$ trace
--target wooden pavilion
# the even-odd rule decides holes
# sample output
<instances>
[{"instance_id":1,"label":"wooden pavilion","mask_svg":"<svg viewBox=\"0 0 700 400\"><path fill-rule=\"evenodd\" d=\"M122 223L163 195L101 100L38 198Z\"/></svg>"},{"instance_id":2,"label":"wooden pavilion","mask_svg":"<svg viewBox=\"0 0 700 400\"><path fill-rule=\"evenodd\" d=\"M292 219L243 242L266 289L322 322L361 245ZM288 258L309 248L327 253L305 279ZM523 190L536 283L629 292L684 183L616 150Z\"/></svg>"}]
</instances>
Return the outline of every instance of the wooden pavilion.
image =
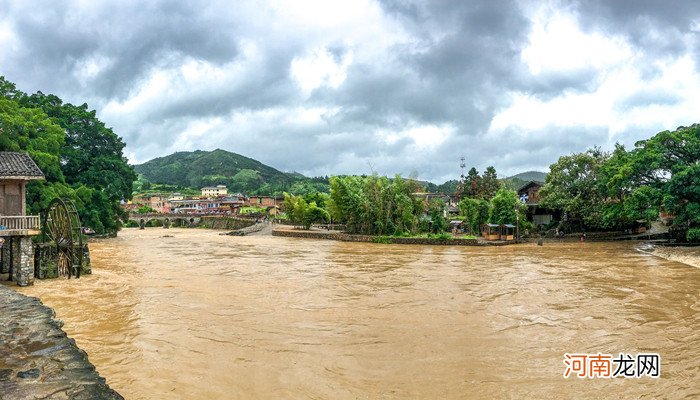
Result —
<instances>
[{"instance_id":1,"label":"wooden pavilion","mask_svg":"<svg viewBox=\"0 0 700 400\"><path fill-rule=\"evenodd\" d=\"M34 248L32 237L41 233L40 217L36 215L26 215L26 186L29 181L34 180L44 179L44 175L35 162L26 153L12 152L0 152L0 273L7 273L9 281L14 281L20 286L32 285L34 280Z\"/></svg>"}]
</instances>

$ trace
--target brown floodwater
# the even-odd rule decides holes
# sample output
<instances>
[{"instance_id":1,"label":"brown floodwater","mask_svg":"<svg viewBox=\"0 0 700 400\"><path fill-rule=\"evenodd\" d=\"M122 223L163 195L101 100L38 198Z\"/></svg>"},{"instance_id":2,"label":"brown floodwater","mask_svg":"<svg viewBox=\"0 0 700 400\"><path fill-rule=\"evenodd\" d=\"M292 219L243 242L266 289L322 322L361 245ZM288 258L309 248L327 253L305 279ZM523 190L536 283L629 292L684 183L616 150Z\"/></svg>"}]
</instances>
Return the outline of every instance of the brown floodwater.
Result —
<instances>
[{"instance_id":1,"label":"brown floodwater","mask_svg":"<svg viewBox=\"0 0 700 400\"><path fill-rule=\"evenodd\" d=\"M699 398L700 386L700 269L640 252L631 243L548 243L541 247L531 244L501 247L450 247L368 244L258 236L241 237L221 236L215 230L155 229L121 231L118 238L90 242L94 274L75 280L45 280L21 291L41 298L65 323L64 329L84 349L110 385L128 399L228 399L275 398L330 399L423 398ZM564 379L563 354L568 353L627 353L658 352L661 356L661 378Z\"/></svg>"}]
</instances>

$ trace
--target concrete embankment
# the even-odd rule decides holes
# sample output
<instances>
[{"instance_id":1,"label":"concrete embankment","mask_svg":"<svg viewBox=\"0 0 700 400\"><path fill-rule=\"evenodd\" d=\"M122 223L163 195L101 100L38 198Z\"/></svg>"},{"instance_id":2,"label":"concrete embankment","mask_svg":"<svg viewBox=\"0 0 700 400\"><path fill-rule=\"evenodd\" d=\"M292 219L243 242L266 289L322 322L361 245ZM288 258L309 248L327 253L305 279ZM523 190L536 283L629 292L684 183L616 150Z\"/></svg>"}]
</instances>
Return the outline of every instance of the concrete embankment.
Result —
<instances>
[{"instance_id":1,"label":"concrete embankment","mask_svg":"<svg viewBox=\"0 0 700 400\"><path fill-rule=\"evenodd\" d=\"M67 336L61 328L62 323L56 320L54 311L41 303L37 298L26 296L0 284L0 400L47 399L65 399L86 400L90 399L123 400L123 397L110 388L88 360L87 354L76 346L75 341Z\"/></svg>"},{"instance_id":2,"label":"concrete embankment","mask_svg":"<svg viewBox=\"0 0 700 400\"><path fill-rule=\"evenodd\" d=\"M690 246L686 247L680 246L663 246L657 245L650 249L650 253L668 260L684 263L695 267L700 268L700 246Z\"/></svg>"},{"instance_id":3,"label":"concrete embankment","mask_svg":"<svg viewBox=\"0 0 700 400\"><path fill-rule=\"evenodd\" d=\"M272 230L272 236L294 237L299 238L334 240L352 242L382 243L399 244L428 245L490 246L501 246L511 244L515 242L501 241L484 241L476 239L439 239L427 238L405 237L383 237L367 235L356 235L330 231L292 229L292 227L279 227Z\"/></svg>"}]
</instances>

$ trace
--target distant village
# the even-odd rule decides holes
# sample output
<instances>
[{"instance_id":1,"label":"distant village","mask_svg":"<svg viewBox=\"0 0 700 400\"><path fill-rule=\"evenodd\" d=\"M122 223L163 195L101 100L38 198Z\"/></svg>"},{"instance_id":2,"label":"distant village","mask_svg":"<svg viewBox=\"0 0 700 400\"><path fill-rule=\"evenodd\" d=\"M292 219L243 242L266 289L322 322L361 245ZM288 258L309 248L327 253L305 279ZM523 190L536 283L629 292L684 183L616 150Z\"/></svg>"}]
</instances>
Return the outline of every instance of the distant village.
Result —
<instances>
[{"instance_id":1,"label":"distant village","mask_svg":"<svg viewBox=\"0 0 700 400\"><path fill-rule=\"evenodd\" d=\"M180 193L162 193L134 195L133 199L121 205L125 210L132 213L231 215L247 215L252 214L274 216L284 212L284 196L250 196L240 193L229 194L226 185L201 187L201 196L185 196ZM520 201L527 206L526 216L527 220L537 226L545 226L560 218L562 212L539 207L538 202L539 197L538 192L545 182L537 181L530 181L517 190ZM462 196L427 192L417 192L412 195L428 203L432 200L440 200L445 204L444 217L448 218L459 215L459 202ZM462 221L450 221L456 223Z\"/></svg>"},{"instance_id":2,"label":"distant village","mask_svg":"<svg viewBox=\"0 0 700 400\"><path fill-rule=\"evenodd\" d=\"M229 194L226 185L202 187L200 196L185 196L180 193L164 193L135 195L131 200L122 204L123 209L131 213L185 214L235 215L253 213L272 215L276 215L281 209L284 198L271 196L247 196L241 193Z\"/></svg>"}]
</instances>

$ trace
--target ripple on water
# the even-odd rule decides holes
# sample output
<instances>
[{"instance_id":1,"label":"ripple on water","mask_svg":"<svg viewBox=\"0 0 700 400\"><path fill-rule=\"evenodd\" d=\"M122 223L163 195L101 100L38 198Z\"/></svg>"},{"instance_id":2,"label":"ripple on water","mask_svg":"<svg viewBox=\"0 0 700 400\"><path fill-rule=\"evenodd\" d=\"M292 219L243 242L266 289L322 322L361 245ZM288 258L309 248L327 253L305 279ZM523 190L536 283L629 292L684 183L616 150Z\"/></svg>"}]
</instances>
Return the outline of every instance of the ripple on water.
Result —
<instances>
[{"instance_id":1,"label":"ripple on water","mask_svg":"<svg viewBox=\"0 0 700 400\"><path fill-rule=\"evenodd\" d=\"M214 398L560 398L590 397L613 398L623 393L630 398L692 398L698 387L689 384L697 375L697 361L700 357L700 270L638 252L628 243L570 243L479 248L371 244L261 237L220 237L216 231L171 229L166 239L161 229L123 230L118 238L91 242L94 275L76 281L44 280L21 291L41 297L65 323L64 329L82 346L111 386L130 399L167 398L209 399ZM636 352L644 350L662 354L662 380L642 379L616 382L563 380L562 358L565 352Z\"/></svg>"}]
</instances>

